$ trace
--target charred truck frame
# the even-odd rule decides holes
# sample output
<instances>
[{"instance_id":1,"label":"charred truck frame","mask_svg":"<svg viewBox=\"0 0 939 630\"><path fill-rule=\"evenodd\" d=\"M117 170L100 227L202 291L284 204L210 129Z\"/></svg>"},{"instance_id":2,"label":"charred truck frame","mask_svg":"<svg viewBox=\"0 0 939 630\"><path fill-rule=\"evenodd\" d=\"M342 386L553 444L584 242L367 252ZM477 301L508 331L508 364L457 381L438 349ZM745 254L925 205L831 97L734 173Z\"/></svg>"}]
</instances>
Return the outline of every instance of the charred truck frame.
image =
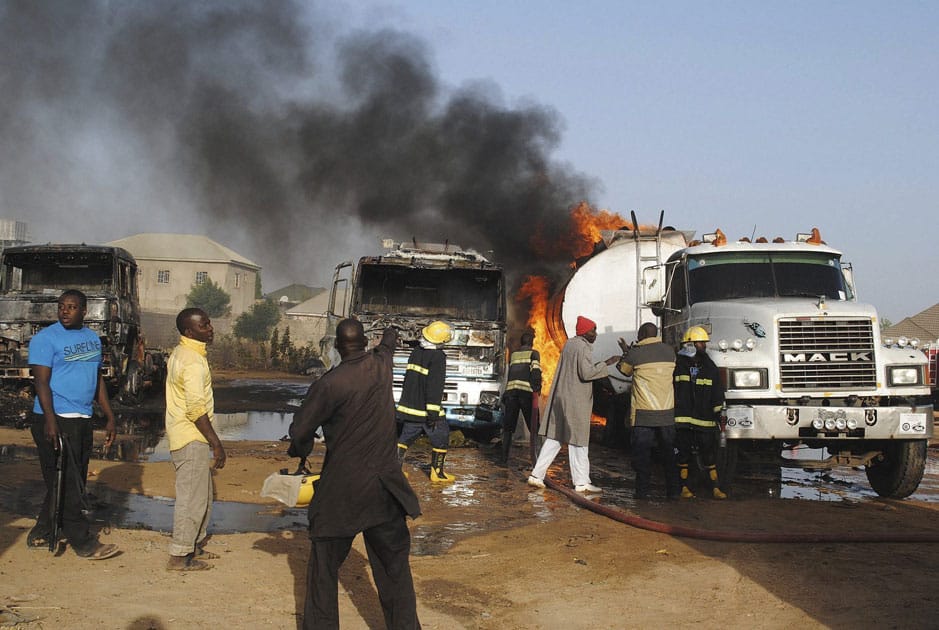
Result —
<instances>
[{"instance_id":1,"label":"charred truck frame","mask_svg":"<svg viewBox=\"0 0 939 630\"><path fill-rule=\"evenodd\" d=\"M383 255L362 257L356 266L350 260L336 267L329 303L327 333L322 342L322 355L330 366L339 360L333 346L336 325L342 317L354 317L362 322L371 344L377 340L386 326L393 325L399 329L399 344L394 357L394 385L396 400L400 395L409 353L420 338L422 328L434 320L445 320L453 329L453 339L442 348L447 356L447 373L442 407L449 425L473 437L484 440L499 432L502 422L500 397L505 359L506 306L503 268L475 252L450 243L403 245L386 239L381 242L387 251Z\"/></svg>"},{"instance_id":2,"label":"charred truck frame","mask_svg":"<svg viewBox=\"0 0 939 630\"><path fill-rule=\"evenodd\" d=\"M162 354L147 351L141 331L137 281L137 264L132 255L123 248L87 245L56 244L10 247L4 250L0 260L0 378L5 386L25 386L31 379L28 357L28 343L39 330L57 321L57 299L65 289L78 289L87 295L87 312L84 323L101 337L103 358L102 374L112 394L119 393L122 402L135 403L141 401L147 386L159 378L163 370Z\"/></svg>"}]
</instances>

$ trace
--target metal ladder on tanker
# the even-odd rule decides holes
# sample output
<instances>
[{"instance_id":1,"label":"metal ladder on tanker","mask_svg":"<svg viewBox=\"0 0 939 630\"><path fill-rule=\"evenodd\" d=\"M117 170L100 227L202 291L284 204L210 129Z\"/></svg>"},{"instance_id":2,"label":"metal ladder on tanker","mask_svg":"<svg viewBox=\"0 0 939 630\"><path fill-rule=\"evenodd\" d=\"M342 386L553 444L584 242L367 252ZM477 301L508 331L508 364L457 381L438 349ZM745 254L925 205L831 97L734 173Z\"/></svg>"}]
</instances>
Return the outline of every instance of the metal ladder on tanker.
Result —
<instances>
[{"instance_id":1,"label":"metal ladder on tanker","mask_svg":"<svg viewBox=\"0 0 939 630\"><path fill-rule=\"evenodd\" d=\"M633 228L633 238L636 244L635 250L636 254L636 321L638 325L647 322L652 322L659 326L658 317L653 313L651 308L644 305L642 300L644 279L642 271L648 266L654 266L662 263L661 235L664 216L664 209L660 214L658 226L654 234L642 234L634 211L631 211L631 216ZM643 243L655 242L655 255L643 254Z\"/></svg>"}]
</instances>

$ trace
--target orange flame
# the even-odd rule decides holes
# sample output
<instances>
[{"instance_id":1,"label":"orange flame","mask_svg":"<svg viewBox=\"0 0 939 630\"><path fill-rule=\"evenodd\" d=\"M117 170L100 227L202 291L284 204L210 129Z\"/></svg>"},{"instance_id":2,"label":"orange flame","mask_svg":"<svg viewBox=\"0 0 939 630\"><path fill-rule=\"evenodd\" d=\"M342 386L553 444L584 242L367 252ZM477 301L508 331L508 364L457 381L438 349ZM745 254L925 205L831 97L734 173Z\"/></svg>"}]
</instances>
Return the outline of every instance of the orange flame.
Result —
<instances>
[{"instance_id":1,"label":"orange flame","mask_svg":"<svg viewBox=\"0 0 939 630\"><path fill-rule=\"evenodd\" d=\"M601 241L601 230L633 229L631 223L616 213L606 210L594 210L585 201L572 208L571 215L573 226L576 231L572 239L577 245L572 254L576 257L583 257L592 253L596 244Z\"/></svg>"},{"instance_id":2,"label":"orange flame","mask_svg":"<svg viewBox=\"0 0 939 630\"><path fill-rule=\"evenodd\" d=\"M527 324L535 333L535 347L540 353L543 385L541 394L548 395L560 355L560 345L566 341L563 324L560 320L560 309L552 308L549 281L543 276L528 276L515 298L519 302L529 301L530 305ZM536 230L536 251L548 253L566 252L574 259L590 255L601 238L601 230L633 229L631 223L614 212L593 209L585 202L581 202L570 210L571 232L563 242L549 243L544 241Z\"/></svg>"},{"instance_id":3,"label":"orange flame","mask_svg":"<svg viewBox=\"0 0 939 630\"><path fill-rule=\"evenodd\" d=\"M550 389L553 377L560 355L560 349L555 343L547 328L549 319L548 314L549 288L547 279L541 276L528 276L515 298L520 301L529 300L530 306L527 324L533 330L535 338L534 346L540 354L540 362L542 373L542 392L545 396Z\"/></svg>"}]
</instances>

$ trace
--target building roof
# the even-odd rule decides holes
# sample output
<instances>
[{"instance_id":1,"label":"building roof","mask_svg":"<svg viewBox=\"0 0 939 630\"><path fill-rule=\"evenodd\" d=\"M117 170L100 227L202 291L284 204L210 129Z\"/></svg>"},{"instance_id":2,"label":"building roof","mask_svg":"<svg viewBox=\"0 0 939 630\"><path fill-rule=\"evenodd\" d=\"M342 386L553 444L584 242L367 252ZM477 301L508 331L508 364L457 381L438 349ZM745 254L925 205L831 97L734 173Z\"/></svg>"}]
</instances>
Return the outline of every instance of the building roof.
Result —
<instances>
[{"instance_id":1,"label":"building roof","mask_svg":"<svg viewBox=\"0 0 939 630\"><path fill-rule=\"evenodd\" d=\"M278 303L283 303L298 304L307 300L325 291L325 288L307 286L307 285L294 283L273 291L266 293L264 297Z\"/></svg>"},{"instance_id":2,"label":"building roof","mask_svg":"<svg viewBox=\"0 0 939 630\"><path fill-rule=\"evenodd\" d=\"M122 247L132 253L137 260L210 262L233 263L259 270L261 267L252 261L232 250L203 235L158 233L143 233L112 241L108 245Z\"/></svg>"},{"instance_id":3,"label":"building roof","mask_svg":"<svg viewBox=\"0 0 939 630\"><path fill-rule=\"evenodd\" d=\"M933 342L939 339L939 303L915 315L906 318L884 330L882 336L898 337L902 335L911 338L917 338L924 342Z\"/></svg>"},{"instance_id":4,"label":"building roof","mask_svg":"<svg viewBox=\"0 0 939 630\"><path fill-rule=\"evenodd\" d=\"M330 292L324 289L320 293L298 305L294 306L285 313L289 317L317 317L325 316L328 309L330 296ZM346 293L346 289L337 289L336 302L337 311L345 299Z\"/></svg>"}]
</instances>

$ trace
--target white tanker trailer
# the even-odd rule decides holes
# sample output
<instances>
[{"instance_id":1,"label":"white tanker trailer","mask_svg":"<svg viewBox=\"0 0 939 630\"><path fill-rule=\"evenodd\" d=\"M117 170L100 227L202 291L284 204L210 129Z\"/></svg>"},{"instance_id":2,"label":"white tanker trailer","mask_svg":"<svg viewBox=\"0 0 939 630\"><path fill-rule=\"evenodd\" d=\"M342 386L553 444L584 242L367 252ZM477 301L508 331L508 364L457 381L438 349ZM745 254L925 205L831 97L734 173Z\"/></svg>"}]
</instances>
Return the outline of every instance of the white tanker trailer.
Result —
<instances>
[{"instance_id":1,"label":"white tanker trailer","mask_svg":"<svg viewBox=\"0 0 939 630\"><path fill-rule=\"evenodd\" d=\"M709 354L720 370L726 390L726 448L721 449L722 479L730 483L739 461L824 470L836 466L864 466L871 486L880 496L906 498L917 489L925 469L927 443L933 432L933 407L929 389L926 356L914 347L887 346L882 342L878 314L873 306L857 302L851 265L842 261L840 252L824 244L816 232L798 235L795 241L727 243L722 234L706 235L703 243L688 243L693 233L660 228L603 233L604 247L576 270L553 304L567 336L572 336L577 314L589 316L599 324L594 357L602 358L618 352L616 338L634 339L639 325L646 321L659 322L665 342L678 347L683 332L690 326L703 326L710 334ZM825 449L825 458L802 459L781 456L798 447ZM616 388L629 384L611 372Z\"/></svg>"}]
</instances>

